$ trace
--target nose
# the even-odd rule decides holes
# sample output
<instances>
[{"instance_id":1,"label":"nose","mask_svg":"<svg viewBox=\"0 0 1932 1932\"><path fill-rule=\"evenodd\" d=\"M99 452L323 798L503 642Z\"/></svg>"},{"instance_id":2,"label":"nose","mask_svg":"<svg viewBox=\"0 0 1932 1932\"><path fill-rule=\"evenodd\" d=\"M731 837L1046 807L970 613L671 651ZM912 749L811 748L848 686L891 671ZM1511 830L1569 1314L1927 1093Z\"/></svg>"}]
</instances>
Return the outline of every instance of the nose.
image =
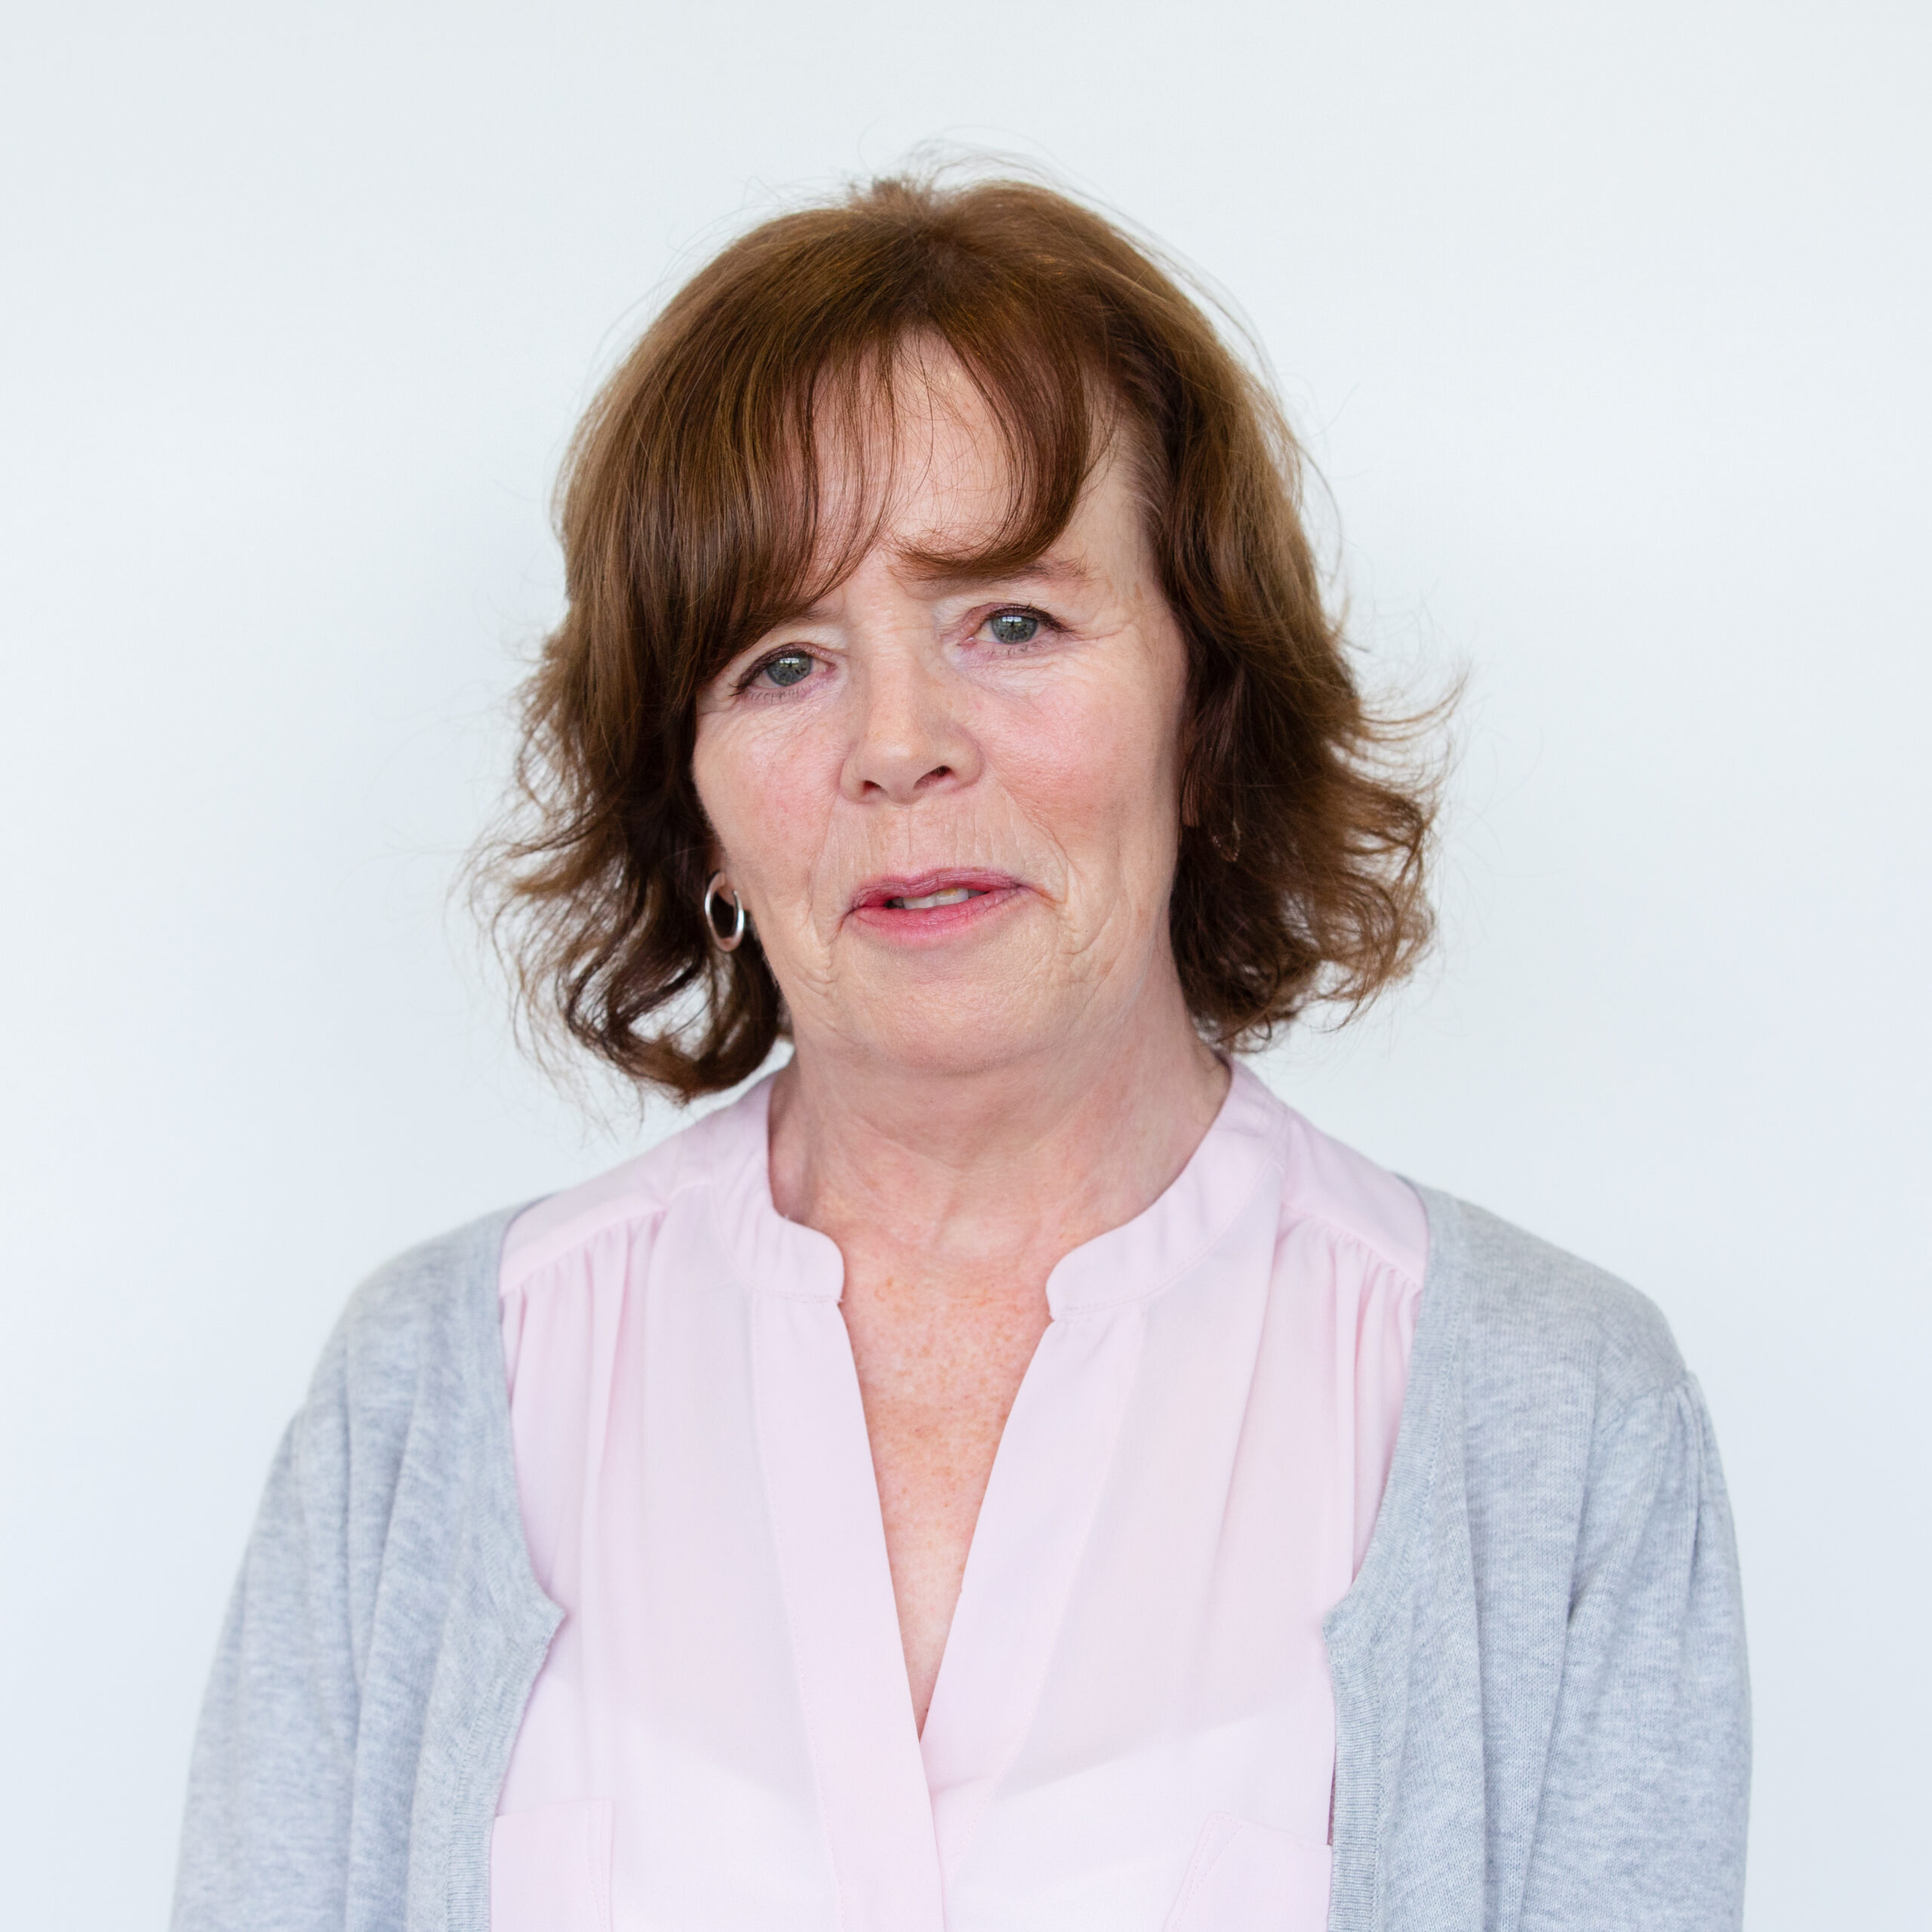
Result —
<instances>
[{"instance_id":1,"label":"nose","mask_svg":"<svg viewBox=\"0 0 1932 1932\"><path fill-rule=\"evenodd\" d=\"M925 794L971 783L978 774L981 755L962 709L957 681L915 645L871 651L854 683L857 712L841 781L845 795L857 801L912 802Z\"/></svg>"}]
</instances>

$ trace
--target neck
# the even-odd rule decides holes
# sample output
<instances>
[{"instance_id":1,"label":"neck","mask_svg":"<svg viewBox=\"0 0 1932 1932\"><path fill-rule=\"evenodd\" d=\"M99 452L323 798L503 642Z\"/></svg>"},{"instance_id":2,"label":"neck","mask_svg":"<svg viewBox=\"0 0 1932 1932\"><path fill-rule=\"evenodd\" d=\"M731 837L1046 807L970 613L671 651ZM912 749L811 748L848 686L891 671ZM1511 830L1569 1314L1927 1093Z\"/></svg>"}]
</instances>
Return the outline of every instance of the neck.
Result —
<instances>
[{"instance_id":1,"label":"neck","mask_svg":"<svg viewBox=\"0 0 1932 1932\"><path fill-rule=\"evenodd\" d=\"M1198 1037L1174 980L1151 1012L1143 1004L1117 1023L996 1067L946 1072L878 1067L803 1041L774 1086L770 1162L774 1201L780 1212L830 1235L853 1263L882 1266L944 1293L949 1282L983 1295L989 1281L1011 1283L1013 1293L1043 1299L1045 1275L1063 1254L1143 1211L1175 1179L1212 1121L1227 1089L1227 1069Z\"/></svg>"}]
</instances>

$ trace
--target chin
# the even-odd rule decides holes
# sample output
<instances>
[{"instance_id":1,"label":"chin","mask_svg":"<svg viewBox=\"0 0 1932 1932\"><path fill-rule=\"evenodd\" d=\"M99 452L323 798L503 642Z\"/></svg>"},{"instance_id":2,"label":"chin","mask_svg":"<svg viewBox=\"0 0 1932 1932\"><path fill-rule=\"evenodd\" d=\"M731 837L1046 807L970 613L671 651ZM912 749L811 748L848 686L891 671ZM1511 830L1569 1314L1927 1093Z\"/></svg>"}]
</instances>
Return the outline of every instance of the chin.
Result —
<instances>
[{"instance_id":1,"label":"chin","mask_svg":"<svg viewBox=\"0 0 1932 1932\"><path fill-rule=\"evenodd\" d=\"M880 1029L869 1042L872 1057L884 1071L920 1077L967 1077L995 1072L1032 1058L1043 1044L1026 1038L991 1038L982 1030L956 1028L913 1030Z\"/></svg>"},{"instance_id":2,"label":"chin","mask_svg":"<svg viewBox=\"0 0 1932 1932\"><path fill-rule=\"evenodd\" d=\"M1059 1024L1029 1002L1015 1000L1009 986L993 998L975 997L967 989L924 986L915 993L884 994L869 1005L863 1023L847 1029L847 1038L860 1044L881 1069L922 1076L965 1076L989 1073L1035 1058L1066 1038L1070 1029L1064 1016Z\"/></svg>"}]
</instances>

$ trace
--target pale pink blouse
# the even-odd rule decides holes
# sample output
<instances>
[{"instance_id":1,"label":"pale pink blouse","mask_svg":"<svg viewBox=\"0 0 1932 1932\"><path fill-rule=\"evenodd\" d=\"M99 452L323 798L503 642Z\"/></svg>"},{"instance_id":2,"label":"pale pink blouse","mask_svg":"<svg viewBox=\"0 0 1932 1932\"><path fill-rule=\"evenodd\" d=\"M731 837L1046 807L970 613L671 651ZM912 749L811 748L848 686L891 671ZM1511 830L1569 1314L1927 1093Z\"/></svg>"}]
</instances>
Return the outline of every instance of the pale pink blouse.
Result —
<instances>
[{"instance_id":1,"label":"pale pink blouse","mask_svg":"<svg viewBox=\"0 0 1932 1932\"><path fill-rule=\"evenodd\" d=\"M1238 1068L1222 1111L1181 1175L1143 1214L1067 1254L1048 1282L1051 1318L1000 1441L923 1735L915 1726L834 1243L775 1212L768 1183L765 1084L635 1161L521 1216L504 1249L501 1305L521 1505L537 1578L565 1614L525 1712L500 1801L491 1865L492 1932L1317 1932L1326 1921L1335 1718L1320 1624L1361 1564L1392 1455L1426 1254L1424 1212L1404 1184L1318 1132Z\"/></svg>"}]
</instances>

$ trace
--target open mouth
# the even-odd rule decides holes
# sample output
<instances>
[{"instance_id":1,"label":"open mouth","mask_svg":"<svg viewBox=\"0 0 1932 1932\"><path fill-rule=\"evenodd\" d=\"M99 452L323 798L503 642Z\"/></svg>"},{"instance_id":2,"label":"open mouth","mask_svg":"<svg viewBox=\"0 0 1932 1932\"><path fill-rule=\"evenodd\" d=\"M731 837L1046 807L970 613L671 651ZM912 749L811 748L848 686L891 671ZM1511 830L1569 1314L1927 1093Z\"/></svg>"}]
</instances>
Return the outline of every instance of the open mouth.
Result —
<instances>
[{"instance_id":1,"label":"open mouth","mask_svg":"<svg viewBox=\"0 0 1932 1932\"><path fill-rule=\"evenodd\" d=\"M919 896L888 897L883 903L888 909L900 910L923 910L963 903L970 898L983 896L983 888L977 889L955 886Z\"/></svg>"},{"instance_id":2,"label":"open mouth","mask_svg":"<svg viewBox=\"0 0 1932 1932\"><path fill-rule=\"evenodd\" d=\"M992 906L1011 899L1020 891L1020 881L1009 874L974 869L949 868L918 874L877 878L860 888L852 902L852 912L861 918L881 918L905 931L950 931L961 920L983 916ZM890 915L909 915L901 922Z\"/></svg>"}]
</instances>

